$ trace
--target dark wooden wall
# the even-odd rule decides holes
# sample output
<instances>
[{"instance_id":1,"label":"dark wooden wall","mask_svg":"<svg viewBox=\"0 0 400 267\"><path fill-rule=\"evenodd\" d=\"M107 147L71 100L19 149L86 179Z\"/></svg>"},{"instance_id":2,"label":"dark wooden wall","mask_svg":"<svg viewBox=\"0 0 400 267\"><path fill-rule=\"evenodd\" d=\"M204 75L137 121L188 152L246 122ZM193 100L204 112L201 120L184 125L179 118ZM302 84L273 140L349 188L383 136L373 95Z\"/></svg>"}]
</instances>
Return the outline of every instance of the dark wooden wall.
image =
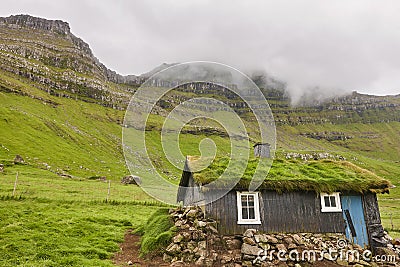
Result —
<instances>
[{"instance_id":1,"label":"dark wooden wall","mask_svg":"<svg viewBox=\"0 0 400 267\"><path fill-rule=\"evenodd\" d=\"M383 239L384 235L384 230L382 226L381 221L378 203L376 195L372 193L368 193L363 196L363 203L365 219L368 233L370 246L374 249L378 247L386 247L386 241Z\"/></svg>"},{"instance_id":2,"label":"dark wooden wall","mask_svg":"<svg viewBox=\"0 0 400 267\"><path fill-rule=\"evenodd\" d=\"M192 173L189 173L190 176L187 183L187 187L185 187L185 191L183 199L183 204L184 206L197 205L201 205L204 200L204 195L201 191L200 187L195 183L193 178Z\"/></svg>"},{"instance_id":3,"label":"dark wooden wall","mask_svg":"<svg viewBox=\"0 0 400 267\"><path fill-rule=\"evenodd\" d=\"M212 202L214 194L210 191L205 194L207 204L205 208L206 210L206 215L217 220L219 229L222 234L241 234L247 229L252 228L257 229L263 232L304 232L327 233L345 233L345 224L342 212L333 212L321 213L321 207L320 198L315 192L293 192L280 194L274 191L264 191L259 192L261 225L237 225L238 215L237 208L236 191L230 191L226 196Z\"/></svg>"}]
</instances>

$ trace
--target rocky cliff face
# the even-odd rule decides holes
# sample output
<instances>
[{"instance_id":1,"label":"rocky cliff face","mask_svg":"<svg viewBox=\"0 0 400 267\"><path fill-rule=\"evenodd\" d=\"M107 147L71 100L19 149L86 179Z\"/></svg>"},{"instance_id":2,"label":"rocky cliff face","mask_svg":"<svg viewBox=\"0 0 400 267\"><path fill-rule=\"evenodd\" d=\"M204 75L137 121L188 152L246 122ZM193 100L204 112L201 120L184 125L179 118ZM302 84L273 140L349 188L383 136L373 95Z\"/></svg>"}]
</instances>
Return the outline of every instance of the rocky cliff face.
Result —
<instances>
[{"instance_id":1,"label":"rocky cliff face","mask_svg":"<svg viewBox=\"0 0 400 267\"><path fill-rule=\"evenodd\" d=\"M38 87L52 94L74 97L84 97L91 98L113 107L125 105L129 98L130 90L127 86L119 86L123 84L137 86L143 79L132 75L125 77L120 75L104 66L93 54L88 44L71 33L68 23L58 20L50 20L24 15L17 15L4 18L0 18L0 69L8 73L12 73L36 83Z\"/></svg>"},{"instance_id":2,"label":"rocky cliff face","mask_svg":"<svg viewBox=\"0 0 400 267\"><path fill-rule=\"evenodd\" d=\"M285 125L322 124L327 123L337 124L360 123L375 123L400 122L400 95L394 96L376 96L357 93L357 91L347 95L328 99L323 102L317 102L312 105L293 107L289 107L289 102L279 101L272 102L271 107L274 111L274 116L278 125ZM347 139L347 137L340 137L339 139Z\"/></svg>"},{"instance_id":3,"label":"rocky cliff face","mask_svg":"<svg viewBox=\"0 0 400 267\"><path fill-rule=\"evenodd\" d=\"M41 18L34 17L27 15L14 15L4 18L5 17L0 18L0 26L6 26L12 28L29 28L39 30L44 30L66 35L70 34L70 28L68 23L60 20L49 20Z\"/></svg>"},{"instance_id":4,"label":"rocky cliff face","mask_svg":"<svg viewBox=\"0 0 400 267\"><path fill-rule=\"evenodd\" d=\"M72 34L68 23L58 20L50 20L24 15L17 15L0 19L0 86L9 88L10 83L15 86L15 82L10 82L9 75L25 84L27 79L36 87L50 94L65 97L78 98L121 109L125 108L134 90L147 78L156 72L172 65L165 63L151 71L140 76L131 75L127 76L122 76L104 66L93 54L88 44L79 38ZM290 98L285 90L285 84L262 74L255 74L251 77L261 88L268 100L278 125L326 124L324 123L342 124L358 122L365 123L400 121L400 96L385 97L371 96L354 93L347 96L333 98L328 101L320 102L315 101L310 105L294 107L290 106ZM197 92L201 94L210 94L223 95L228 104L240 114L248 111L242 100L236 99L228 90L215 92L215 88L209 87ZM184 101L191 95L170 95L170 103ZM164 81L159 81L153 86L163 86ZM207 109L213 109L208 104ZM314 133L309 137L314 138Z\"/></svg>"}]
</instances>

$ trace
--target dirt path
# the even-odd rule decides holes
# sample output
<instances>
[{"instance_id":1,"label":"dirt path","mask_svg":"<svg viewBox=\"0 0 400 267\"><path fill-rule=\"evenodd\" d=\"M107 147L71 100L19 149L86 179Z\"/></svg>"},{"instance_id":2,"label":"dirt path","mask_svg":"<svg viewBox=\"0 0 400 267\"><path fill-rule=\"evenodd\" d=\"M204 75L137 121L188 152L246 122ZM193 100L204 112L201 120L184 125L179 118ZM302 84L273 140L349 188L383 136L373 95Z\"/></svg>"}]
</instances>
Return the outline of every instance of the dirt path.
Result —
<instances>
[{"instance_id":1,"label":"dirt path","mask_svg":"<svg viewBox=\"0 0 400 267\"><path fill-rule=\"evenodd\" d=\"M124 242L120 244L120 251L114 255L112 259L113 263L119 266L125 267L132 266L151 266L155 267L160 266L168 266L170 265L162 261L162 257L158 257L150 259L144 259L139 257L140 245L140 235L132 234L132 230L128 230L125 234L124 238Z\"/></svg>"}]
</instances>

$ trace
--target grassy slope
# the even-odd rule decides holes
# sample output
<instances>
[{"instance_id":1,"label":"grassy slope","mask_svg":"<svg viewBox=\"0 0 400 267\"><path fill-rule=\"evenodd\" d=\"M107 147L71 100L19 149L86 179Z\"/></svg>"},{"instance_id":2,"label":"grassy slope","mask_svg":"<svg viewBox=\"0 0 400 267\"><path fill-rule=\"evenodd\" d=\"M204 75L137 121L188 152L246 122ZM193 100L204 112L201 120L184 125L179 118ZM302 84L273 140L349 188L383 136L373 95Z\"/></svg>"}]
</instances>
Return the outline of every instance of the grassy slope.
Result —
<instances>
[{"instance_id":1,"label":"grassy slope","mask_svg":"<svg viewBox=\"0 0 400 267\"><path fill-rule=\"evenodd\" d=\"M109 183L100 180L74 179L60 177L52 172L27 165L15 165L11 167L6 167L5 173L0 173L0 196L10 196L12 195L17 172L19 172L15 196L19 197L37 199L79 201L103 201L107 199L111 201L126 202L130 202L134 201L140 203L144 201L151 203L156 203L153 199L142 191L139 186L131 185L124 185L118 182L112 181L110 184L110 192L108 196Z\"/></svg>"},{"instance_id":2,"label":"grassy slope","mask_svg":"<svg viewBox=\"0 0 400 267\"><path fill-rule=\"evenodd\" d=\"M25 199L21 200L3 199L0 203L0 212L1 216L0 225L0 266L112 266L111 257L118 249L118 243L123 240L124 231L128 228L137 227L147 219L155 207L129 204L112 205L98 202L71 202L60 200L41 200Z\"/></svg>"},{"instance_id":3,"label":"grassy slope","mask_svg":"<svg viewBox=\"0 0 400 267\"><path fill-rule=\"evenodd\" d=\"M165 248L170 242L176 231L176 228L170 215L167 208L162 208L154 212L145 223L141 227L137 228L136 233L142 235L141 244L141 256L149 255L154 256L160 253L160 248Z\"/></svg>"},{"instance_id":4,"label":"grassy slope","mask_svg":"<svg viewBox=\"0 0 400 267\"><path fill-rule=\"evenodd\" d=\"M70 174L74 176L87 177L98 175L113 179L119 179L127 173L122 155L121 144L121 129L116 120L121 118L123 113L112 109L99 107L98 105L61 98L54 99L58 105L56 107L29 97L0 92L0 112L1 116L0 123L0 134L1 138L0 159L12 160L15 155L19 154L28 162L33 165L48 168L54 172Z\"/></svg>"},{"instance_id":5,"label":"grassy slope","mask_svg":"<svg viewBox=\"0 0 400 267\"><path fill-rule=\"evenodd\" d=\"M128 173L125 167L121 146L121 128L118 122L122 120L123 112L89 103L51 96L40 90L24 79L15 79L4 73L0 73L0 85L8 89L21 92L17 94L0 92L0 163L5 164L5 171L0 174L0 266L113 266L110 258L118 249L118 243L122 241L126 228L135 228L145 222L155 208L147 204L158 205L138 187L120 185L119 180ZM107 196L108 184L100 181L87 179L92 176L104 176L112 180L109 198L110 202L104 202ZM10 165L16 153L22 155L28 165ZM23 199L19 201L8 198L12 194L16 173L19 173L16 196ZM73 178L63 178L55 173L71 174Z\"/></svg>"},{"instance_id":6,"label":"grassy slope","mask_svg":"<svg viewBox=\"0 0 400 267\"><path fill-rule=\"evenodd\" d=\"M358 156L362 155L371 158L388 160L399 163L400 147L397 143L400 136L400 122L391 122L389 123L378 123L364 124L360 123L338 124L309 124L294 126L279 126L277 130L278 148L282 149L299 150L316 150L348 152L353 152ZM334 132L342 132L354 138L343 141L339 140L337 141L317 140L299 135L305 132L325 132L323 131Z\"/></svg>"}]
</instances>

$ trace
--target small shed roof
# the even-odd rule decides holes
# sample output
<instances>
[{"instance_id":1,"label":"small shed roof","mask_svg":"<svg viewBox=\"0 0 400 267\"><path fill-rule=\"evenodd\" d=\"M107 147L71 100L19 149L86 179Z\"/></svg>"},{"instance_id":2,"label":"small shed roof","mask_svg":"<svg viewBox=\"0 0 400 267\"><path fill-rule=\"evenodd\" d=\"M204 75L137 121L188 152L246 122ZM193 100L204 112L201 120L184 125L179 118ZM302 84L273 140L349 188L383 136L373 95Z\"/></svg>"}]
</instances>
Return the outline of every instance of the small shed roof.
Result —
<instances>
[{"instance_id":1,"label":"small shed roof","mask_svg":"<svg viewBox=\"0 0 400 267\"><path fill-rule=\"evenodd\" d=\"M300 159L291 159L279 158L274 160L270 170L259 188L260 189L272 190L280 192L291 191L302 191L333 192L338 191L357 192L361 193L368 192L383 193L387 192L393 186L389 181L368 170L361 168L350 162L341 160L330 160L326 159L305 161ZM180 186L187 186L189 178L193 177L195 183L203 185L208 184L215 181L216 188L222 188L227 185L222 184L218 184L218 179L225 170L231 158L225 157L216 158L209 167L198 172L191 173L190 169L196 157L188 157L186 164L186 174L190 173L191 175L183 175ZM247 189L251 181L259 160L269 160L261 158L252 158L247 162L236 162L233 164L247 164L246 170L235 187L237 189ZM230 176L241 175L231 171Z\"/></svg>"},{"instance_id":2,"label":"small shed roof","mask_svg":"<svg viewBox=\"0 0 400 267\"><path fill-rule=\"evenodd\" d=\"M272 146L268 143L263 143L260 142L256 143L252 146L255 147L261 145Z\"/></svg>"}]
</instances>

